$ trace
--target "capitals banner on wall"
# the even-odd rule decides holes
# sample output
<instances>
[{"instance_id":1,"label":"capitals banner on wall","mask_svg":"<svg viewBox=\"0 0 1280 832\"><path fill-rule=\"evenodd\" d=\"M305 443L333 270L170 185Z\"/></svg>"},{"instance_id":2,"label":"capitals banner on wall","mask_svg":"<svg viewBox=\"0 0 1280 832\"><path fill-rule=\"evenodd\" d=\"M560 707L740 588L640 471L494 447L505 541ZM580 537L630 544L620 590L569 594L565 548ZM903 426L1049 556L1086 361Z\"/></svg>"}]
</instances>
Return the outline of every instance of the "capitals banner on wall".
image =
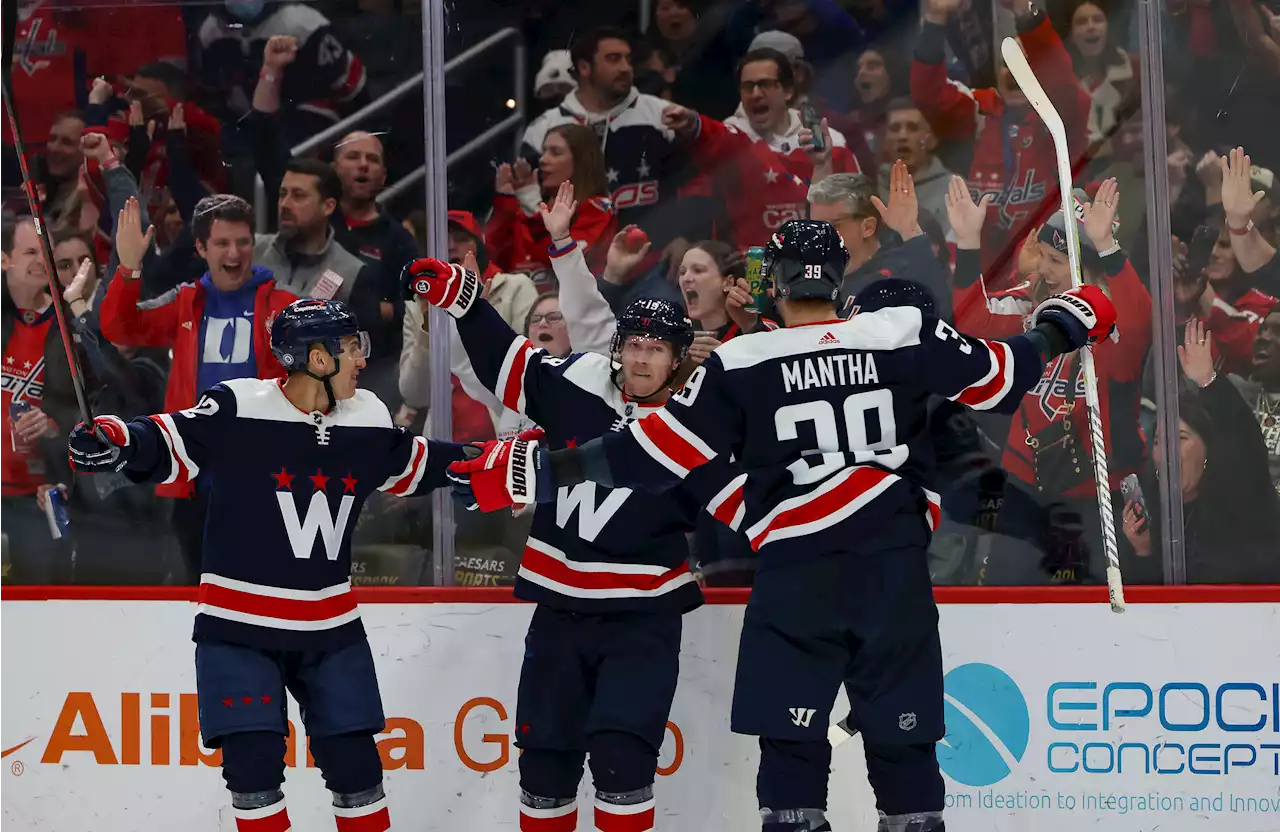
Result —
<instances>
[{"instance_id":1,"label":"capitals banner on wall","mask_svg":"<svg viewBox=\"0 0 1280 832\"><path fill-rule=\"evenodd\" d=\"M947 735L937 749L947 785L947 828L1003 832L1054 830L1280 830L1280 604L1141 604L1116 617L1103 604L959 605L942 607ZM164 601L5 601L2 613L3 709L0 730L3 824L7 830L233 829L215 754L199 744L190 625L194 604ZM518 771L514 744L515 691L531 607L518 604L365 604L363 611L377 663L388 722L379 739L393 815L421 830L515 830L517 822ZM657 827L668 830L747 830L758 827L754 796L756 742L727 731L742 606L711 604L686 618L679 690L659 762ZM834 750L830 814L836 829L871 832L876 824L860 743L855 737ZM329 798L302 742L289 742L286 791L295 829L333 829ZM589 772L582 785L582 805L590 805ZM582 812L580 829L590 828L590 812ZM847 710L841 696L832 720Z\"/></svg>"}]
</instances>

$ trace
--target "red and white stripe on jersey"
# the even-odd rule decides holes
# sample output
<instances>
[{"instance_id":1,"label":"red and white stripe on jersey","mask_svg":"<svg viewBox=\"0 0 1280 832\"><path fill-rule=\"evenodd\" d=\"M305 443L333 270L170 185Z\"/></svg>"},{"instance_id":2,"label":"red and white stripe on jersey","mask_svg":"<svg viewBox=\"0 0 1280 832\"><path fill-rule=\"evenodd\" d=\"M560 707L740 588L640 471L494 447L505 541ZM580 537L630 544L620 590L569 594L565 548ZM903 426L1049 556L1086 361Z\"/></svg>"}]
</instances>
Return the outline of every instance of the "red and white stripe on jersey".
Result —
<instances>
[{"instance_id":1,"label":"red and white stripe on jersey","mask_svg":"<svg viewBox=\"0 0 1280 832\"><path fill-rule=\"evenodd\" d=\"M334 807L335 820L338 832L387 832L391 827L387 799L384 795L376 801L364 806L352 808Z\"/></svg>"},{"instance_id":2,"label":"red and white stripe on jersey","mask_svg":"<svg viewBox=\"0 0 1280 832\"><path fill-rule=\"evenodd\" d=\"M203 572L199 588L197 613L250 625L293 631L318 631L334 628L359 619L359 612L349 581L316 590L303 590L262 585Z\"/></svg>"},{"instance_id":3,"label":"red and white stripe on jersey","mask_svg":"<svg viewBox=\"0 0 1280 832\"><path fill-rule=\"evenodd\" d=\"M252 809L232 808L237 832L290 832L291 828L284 800L282 799L268 806Z\"/></svg>"},{"instance_id":4,"label":"red and white stripe on jersey","mask_svg":"<svg viewBox=\"0 0 1280 832\"><path fill-rule=\"evenodd\" d=\"M733 530L738 530L745 513L744 494L744 486L747 480L747 473L742 473L728 482L723 489L712 498L706 508L713 517Z\"/></svg>"},{"instance_id":5,"label":"red and white stripe on jersey","mask_svg":"<svg viewBox=\"0 0 1280 832\"><path fill-rule=\"evenodd\" d=\"M878 468L865 466L853 466L839 472L808 493L784 500L746 532L753 549L757 551L769 542L807 535L826 529L844 520L900 480L898 476Z\"/></svg>"},{"instance_id":6,"label":"red and white stripe on jersey","mask_svg":"<svg viewBox=\"0 0 1280 832\"><path fill-rule=\"evenodd\" d=\"M427 469L427 462L429 450L428 442L424 437L414 437L412 450L406 468L401 472L391 477L379 487L379 491L385 491L398 495L412 494L416 491Z\"/></svg>"},{"instance_id":7,"label":"red and white stripe on jersey","mask_svg":"<svg viewBox=\"0 0 1280 832\"><path fill-rule=\"evenodd\" d=\"M704 464L716 456L716 452L665 409L660 409L632 423L628 428L644 450L659 463L679 477L684 478L692 469Z\"/></svg>"},{"instance_id":8,"label":"red and white stripe on jersey","mask_svg":"<svg viewBox=\"0 0 1280 832\"><path fill-rule=\"evenodd\" d=\"M1013 385L1014 373L1014 360L1012 350L1006 342L981 339L971 339L971 343L976 343L986 347L990 357L990 365L988 371L980 379L949 398L977 410L985 410L996 406L1009 392Z\"/></svg>"},{"instance_id":9,"label":"red and white stripe on jersey","mask_svg":"<svg viewBox=\"0 0 1280 832\"><path fill-rule=\"evenodd\" d=\"M567 558L563 551L531 536L527 539L518 574L527 580L566 596L587 599L606 599L652 597L663 595L694 581L686 562L675 568L639 563L574 561Z\"/></svg>"},{"instance_id":10,"label":"red and white stripe on jersey","mask_svg":"<svg viewBox=\"0 0 1280 832\"><path fill-rule=\"evenodd\" d=\"M927 489L921 489L923 490L927 500L926 518L930 531L936 531L941 521L941 494Z\"/></svg>"},{"instance_id":11,"label":"red and white stripe on jersey","mask_svg":"<svg viewBox=\"0 0 1280 832\"><path fill-rule=\"evenodd\" d=\"M356 55L348 50L347 55L347 66L346 71L333 86L336 99L341 102L348 102L355 98L365 86L366 78L366 73L362 63Z\"/></svg>"},{"instance_id":12,"label":"red and white stripe on jersey","mask_svg":"<svg viewBox=\"0 0 1280 832\"><path fill-rule=\"evenodd\" d=\"M531 343L527 338L520 337L513 340L504 359L497 379L496 390L506 408L521 414L525 413L526 400L525 393L525 375L529 360L535 351Z\"/></svg>"},{"instance_id":13,"label":"red and white stripe on jersey","mask_svg":"<svg viewBox=\"0 0 1280 832\"><path fill-rule=\"evenodd\" d=\"M159 427L171 460L171 469L169 477L163 481L162 485L178 482L193 482L201 470L188 455L183 439L171 415L167 414L156 414L148 417Z\"/></svg>"},{"instance_id":14,"label":"red and white stripe on jersey","mask_svg":"<svg viewBox=\"0 0 1280 832\"><path fill-rule=\"evenodd\" d=\"M577 807L575 802L562 806L543 809L531 807L521 804L519 827L520 832L576 832L577 826Z\"/></svg>"},{"instance_id":15,"label":"red and white stripe on jersey","mask_svg":"<svg viewBox=\"0 0 1280 832\"><path fill-rule=\"evenodd\" d=\"M620 805L606 802L597 798L595 805L595 827L600 832L648 832L654 828L655 818L655 802L652 797L643 802L630 805Z\"/></svg>"}]
</instances>

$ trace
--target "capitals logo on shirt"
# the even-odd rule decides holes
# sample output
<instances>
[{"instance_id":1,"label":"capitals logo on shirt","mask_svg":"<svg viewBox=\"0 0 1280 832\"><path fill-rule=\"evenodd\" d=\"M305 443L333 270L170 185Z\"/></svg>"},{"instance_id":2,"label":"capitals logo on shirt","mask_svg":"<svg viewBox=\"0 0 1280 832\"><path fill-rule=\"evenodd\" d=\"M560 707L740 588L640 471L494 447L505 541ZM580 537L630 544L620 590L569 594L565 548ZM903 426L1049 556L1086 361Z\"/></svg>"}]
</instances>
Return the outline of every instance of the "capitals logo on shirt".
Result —
<instances>
[{"instance_id":1,"label":"capitals logo on shirt","mask_svg":"<svg viewBox=\"0 0 1280 832\"><path fill-rule=\"evenodd\" d=\"M24 401L41 402L43 397L43 372L45 364L42 356L33 362L28 360L19 361L12 355L5 359L3 366L3 392L10 394L12 402Z\"/></svg>"},{"instance_id":2,"label":"capitals logo on shirt","mask_svg":"<svg viewBox=\"0 0 1280 832\"><path fill-rule=\"evenodd\" d=\"M1052 421L1060 416L1067 414L1071 409L1067 401L1067 394L1070 386L1074 387L1072 394L1072 401L1082 401L1085 394L1083 372L1078 370L1072 379L1067 378L1070 366L1065 356L1059 356L1029 394L1036 397L1041 412L1047 420Z\"/></svg>"}]
</instances>

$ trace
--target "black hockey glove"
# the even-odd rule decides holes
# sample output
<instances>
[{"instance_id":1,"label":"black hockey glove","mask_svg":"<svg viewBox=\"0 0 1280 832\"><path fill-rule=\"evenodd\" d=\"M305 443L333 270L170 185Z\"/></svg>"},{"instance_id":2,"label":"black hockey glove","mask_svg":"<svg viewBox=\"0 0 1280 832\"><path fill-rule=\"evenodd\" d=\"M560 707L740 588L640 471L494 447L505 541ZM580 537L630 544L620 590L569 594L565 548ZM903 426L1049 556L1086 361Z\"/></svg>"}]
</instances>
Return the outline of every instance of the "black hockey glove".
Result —
<instances>
[{"instance_id":1,"label":"black hockey glove","mask_svg":"<svg viewBox=\"0 0 1280 832\"><path fill-rule=\"evenodd\" d=\"M136 452L136 445L132 442L126 423L116 416L100 416L95 418L93 426L87 426L83 423L78 424L69 435L68 444L70 462L75 470L83 473L120 472Z\"/></svg>"}]
</instances>

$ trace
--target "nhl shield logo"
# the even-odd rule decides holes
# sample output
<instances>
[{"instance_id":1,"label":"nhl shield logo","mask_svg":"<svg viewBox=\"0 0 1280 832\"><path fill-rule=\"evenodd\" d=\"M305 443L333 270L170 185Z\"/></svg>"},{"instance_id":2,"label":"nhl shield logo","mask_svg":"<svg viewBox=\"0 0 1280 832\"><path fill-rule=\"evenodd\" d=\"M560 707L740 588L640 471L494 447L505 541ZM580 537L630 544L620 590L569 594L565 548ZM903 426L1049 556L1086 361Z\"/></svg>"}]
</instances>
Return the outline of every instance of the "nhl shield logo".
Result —
<instances>
[{"instance_id":1,"label":"nhl shield logo","mask_svg":"<svg viewBox=\"0 0 1280 832\"><path fill-rule=\"evenodd\" d=\"M917 725L917 715L913 712L900 714L898 721L898 727L903 731L912 731Z\"/></svg>"}]
</instances>

